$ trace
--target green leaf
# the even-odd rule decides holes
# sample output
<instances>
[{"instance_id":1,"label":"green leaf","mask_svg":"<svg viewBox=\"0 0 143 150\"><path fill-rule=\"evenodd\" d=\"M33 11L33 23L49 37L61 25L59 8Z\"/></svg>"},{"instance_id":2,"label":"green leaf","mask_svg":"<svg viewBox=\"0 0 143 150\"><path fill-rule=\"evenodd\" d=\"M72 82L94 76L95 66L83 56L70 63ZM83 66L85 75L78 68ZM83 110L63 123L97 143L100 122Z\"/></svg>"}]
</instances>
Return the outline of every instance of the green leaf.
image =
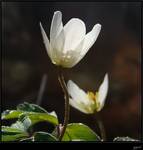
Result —
<instances>
[{"instance_id":1,"label":"green leaf","mask_svg":"<svg viewBox=\"0 0 143 150\"><path fill-rule=\"evenodd\" d=\"M10 112L6 114L5 111L2 115L2 119L10 119L19 118L24 115L25 116L27 116L31 119L32 123L33 124L44 121L46 121L55 125L59 124L58 123L58 120L56 115L55 112L47 113L43 113L27 112L23 112L12 110L13 111L8 111Z\"/></svg>"},{"instance_id":2,"label":"green leaf","mask_svg":"<svg viewBox=\"0 0 143 150\"><path fill-rule=\"evenodd\" d=\"M57 141L56 136L55 138L52 134L44 132L36 132L33 137L34 139L34 141Z\"/></svg>"},{"instance_id":3,"label":"green leaf","mask_svg":"<svg viewBox=\"0 0 143 150\"><path fill-rule=\"evenodd\" d=\"M55 125L58 125L58 119L54 116L49 113L35 113L31 112L31 113L26 114L28 113L24 113L21 115L22 117L27 116L31 121L31 125L33 125L37 123L46 121L47 122L51 123Z\"/></svg>"},{"instance_id":4,"label":"green leaf","mask_svg":"<svg viewBox=\"0 0 143 150\"><path fill-rule=\"evenodd\" d=\"M54 111L50 113L49 113L45 110L39 106L34 104L30 104L25 102L24 104L21 104L17 106L17 110L7 110L2 113L2 119L10 119L19 118L24 115L29 117L30 120L31 118L32 125L39 122L46 121L55 125L58 125L58 119L56 113Z\"/></svg>"},{"instance_id":5,"label":"green leaf","mask_svg":"<svg viewBox=\"0 0 143 150\"><path fill-rule=\"evenodd\" d=\"M27 131L32 124L32 123L28 116L22 116L18 119L19 120L15 122L17 123L14 123L10 126L13 128L18 129L22 131Z\"/></svg>"},{"instance_id":6,"label":"green leaf","mask_svg":"<svg viewBox=\"0 0 143 150\"><path fill-rule=\"evenodd\" d=\"M12 127L2 126L2 141L17 141L23 138L28 137L28 133L26 132L24 132L19 129L14 128Z\"/></svg>"},{"instance_id":7,"label":"green leaf","mask_svg":"<svg viewBox=\"0 0 143 150\"><path fill-rule=\"evenodd\" d=\"M70 123L72 124L68 124L64 135L62 141L101 141L100 137L91 129L87 126L81 123ZM54 130L53 135L57 136L57 134Z\"/></svg>"},{"instance_id":8,"label":"green leaf","mask_svg":"<svg viewBox=\"0 0 143 150\"><path fill-rule=\"evenodd\" d=\"M11 119L18 118L21 113L24 113L22 111L12 110L7 110L3 112L2 115L2 119Z\"/></svg>"},{"instance_id":9,"label":"green leaf","mask_svg":"<svg viewBox=\"0 0 143 150\"><path fill-rule=\"evenodd\" d=\"M32 112L43 113L47 113L47 111L43 108L35 104L31 104L26 102L22 103L24 104L20 104L17 106L17 110L21 111Z\"/></svg>"},{"instance_id":10,"label":"green leaf","mask_svg":"<svg viewBox=\"0 0 143 150\"><path fill-rule=\"evenodd\" d=\"M4 126L2 128L2 141L18 141L24 138L28 137L28 135L27 131L31 125L31 121L26 115L25 117L21 116L16 123L13 123L10 127Z\"/></svg>"},{"instance_id":11,"label":"green leaf","mask_svg":"<svg viewBox=\"0 0 143 150\"><path fill-rule=\"evenodd\" d=\"M11 127L7 126L2 126L2 132L6 132L17 133L21 133L23 130Z\"/></svg>"},{"instance_id":12,"label":"green leaf","mask_svg":"<svg viewBox=\"0 0 143 150\"><path fill-rule=\"evenodd\" d=\"M115 137L113 141L139 141L139 140L128 137L116 137L116 139Z\"/></svg>"}]
</instances>

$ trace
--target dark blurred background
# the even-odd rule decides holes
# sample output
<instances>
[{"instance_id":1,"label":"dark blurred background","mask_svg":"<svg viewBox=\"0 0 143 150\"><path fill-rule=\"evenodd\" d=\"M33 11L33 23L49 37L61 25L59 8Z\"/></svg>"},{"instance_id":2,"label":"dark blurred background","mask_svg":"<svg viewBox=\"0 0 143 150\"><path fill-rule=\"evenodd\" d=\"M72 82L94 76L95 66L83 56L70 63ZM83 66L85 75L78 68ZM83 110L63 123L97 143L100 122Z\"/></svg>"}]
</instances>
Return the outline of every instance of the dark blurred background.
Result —
<instances>
[{"instance_id":1,"label":"dark blurred background","mask_svg":"<svg viewBox=\"0 0 143 150\"><path fill-rule=\"evenodd\" d=\"M15 109L16 105L23 102L37 103L49 111L49 112L55 110L58 115L61 122L64 114L64 101L62 91L57 79L57 72L55 67L51 62L46 52L40 31L39 22L41 21L48 36L54 11L59 10L63 13L63 22L64 24L73 17L82 19L86 24L87 32L89 32L96 23L100 23L103 26L101 32L96 42L84 58L74 67L65 71L65 79L71 79L79 85L82 89L86 90L96 91L101 83L106 72L109 74L109 91L104 108L100 113L102 119L106 129L108 141L117 136L128 136L139 139L141 138L141 108L140 85L141 49L140 45L141 37L141 4L137 2L115 2L117 3L109 2L108 3L102 2L49 2L3 2L2 5L2 84L2 111L6 109ZM99 132L92 115L86 115L72 108L71 107L70 122L83 122L89 126L99 134ZM45 86L43 94L39 98L39 93L42 80L44 80Z\"/></svg>"}]
</instances>

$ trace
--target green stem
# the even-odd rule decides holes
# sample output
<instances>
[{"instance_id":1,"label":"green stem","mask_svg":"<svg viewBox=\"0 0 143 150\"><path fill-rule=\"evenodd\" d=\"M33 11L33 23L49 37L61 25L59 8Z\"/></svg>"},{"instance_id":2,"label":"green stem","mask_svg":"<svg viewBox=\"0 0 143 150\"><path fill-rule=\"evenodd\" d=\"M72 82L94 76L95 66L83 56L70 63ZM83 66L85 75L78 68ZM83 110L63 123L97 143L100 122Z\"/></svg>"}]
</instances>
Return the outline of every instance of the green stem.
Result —
<instances>
[{"instance_id":1,"label":"green stem","mask_svg":"<svg viewBox=\"0 0 143 150\"><path fill-rule=\"evenodd\" d=\"M61 131L60 132L59 141L61 141L63 137L68 123L69 119L70 106L69 105L69 95L67 89L66 83L65 82L64 77L62 73L62 71L60 68L59 73L58 79L59 81L65 96L65 107L64 120Z\"/></svg>"},{"instance_id":2,"label":"green stem","mask_svg":"<svg viewBox=\"0 0 143 150\"><path fill-rule=\"evenodd\" d=\"M97 111L94 116L98 124L99 129L100 131L101 137L103 141L106 141L106 135L105 128L102 121L101 120L99 114L97 114Z\"/></svg>"}]
</instances>

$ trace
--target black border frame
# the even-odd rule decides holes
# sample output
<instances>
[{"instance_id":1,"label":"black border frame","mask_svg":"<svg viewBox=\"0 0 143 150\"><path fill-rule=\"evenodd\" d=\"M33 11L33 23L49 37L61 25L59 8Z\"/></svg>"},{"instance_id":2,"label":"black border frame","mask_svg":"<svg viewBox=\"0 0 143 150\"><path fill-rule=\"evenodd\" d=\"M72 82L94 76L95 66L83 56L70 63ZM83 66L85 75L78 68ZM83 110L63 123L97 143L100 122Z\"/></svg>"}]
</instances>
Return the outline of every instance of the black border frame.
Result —
<instances>
[{"instance_id":1,"label":"black border frame","mask_svg":"<svg viewBox=\"0 0 143 150\"><path fill-rule=\"evenodd\" d=\"M107 143L111 143L113 146L113 147L117 148L118 147L120 143L124 143L124 147L125 145L126 147L129 142L131 148L134 150L139 150L143 148L143 111L142 107L143 109L142 94L142 77L141 79L140 89L141 91L141 98L140 103L141 103L140 107L141 105L140 111L141 109L141 119L140 117L141 121L140 120L141 124L141 141L133 142L128 141L126 142L101 142L103 143L99 142L45 142L46 143L66 143L64 144L69 143L69 144L73 143L77 143L75 144L79 143L86 144L84 143L88 144L87 143L93 144L94 143L99 145L100 147L102 143L106 145L104 146L107 146ZM41 0L42 1L38 0L21 0L23 1L17 0L12 0L14 1L6 0L1 0L0 5L1 9L0 14L1 18L0 22L1 21L0 27L1 31L0 29L1 41L0 40L1 49L1 58L4 57L3 47L2 45L4 38L2 34L2 3L9 2L26 2L24 3L33 2L57 2L56 0L50 1L51 0L47 1ZM142 36L143 28L142 30L143 24L143 2L142 0L138 1L119 1L117 0L116 2L138 2L140 3L141 19L140 17L141 21L141 32L140 37L141 41L140 42L141 46L141 50L140 55L141 53L141 59L142 57L142 53L143 45L142 40L143 42L143 34ZM2 142L0 139L0 143L3 143L5 145L7 143L20 143L18 142ZM0 106L2 106L2 97L3 99L2 91L2 87L1 89L1 99ZM3 75L2 71L2 67L4 67L2 63L1 61L1 79ZM116 1L106 1L103 0L99 1L96 2L114 2ZM142 67L142 58L141 61L141 76L143 72ZM39 143L40 144L44 142L41 142L33 142L35 143ZM59 0L61 1L57 1L60 2L67 2L65 1ZM78 2L83 2L83 1L75 1ZM2 84L3 80L1 83L1 88L2 86ZM24 143L29 143L27 142L21 142ZM67 1L70 2L74 2L72 1ZM93 1L89 1L87 2L91 2ZM0 111L2 114L1 110L0 108ZM84 3L85 2L87 1L84 1ZM1 135L0 138L1 140ZM1 119L0 121L1 123ZM1 129L0 131L1 133Z\"/></svg>"}]
</instances>

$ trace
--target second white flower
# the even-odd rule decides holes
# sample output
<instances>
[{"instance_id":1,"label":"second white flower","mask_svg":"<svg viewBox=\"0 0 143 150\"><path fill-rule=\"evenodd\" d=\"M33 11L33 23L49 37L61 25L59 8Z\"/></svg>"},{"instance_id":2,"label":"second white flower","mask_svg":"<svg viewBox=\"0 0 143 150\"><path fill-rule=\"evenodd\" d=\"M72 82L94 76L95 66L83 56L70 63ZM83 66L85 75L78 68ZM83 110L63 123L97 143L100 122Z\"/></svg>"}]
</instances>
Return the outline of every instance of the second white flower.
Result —
<instances>
[{"instance_id":1,"label":"second white flower","mask_svg":"<svg viewBox=\"0 0 143 150\"><path fill-rule=\"evenodd\" d=\"M96 112L98 112L103 108L107 94L108 90L109 79L108 78L108 74L106 74L103 81L100 86L97 92L93 93L94 92L87 92L87 93L85 92L76 85L73 81L69 80L67 84L67 87L70 98L71 96L70 101L70 105L75 108L84 113L88 114L92 114Z\"/></svg>"}]
</instances>

